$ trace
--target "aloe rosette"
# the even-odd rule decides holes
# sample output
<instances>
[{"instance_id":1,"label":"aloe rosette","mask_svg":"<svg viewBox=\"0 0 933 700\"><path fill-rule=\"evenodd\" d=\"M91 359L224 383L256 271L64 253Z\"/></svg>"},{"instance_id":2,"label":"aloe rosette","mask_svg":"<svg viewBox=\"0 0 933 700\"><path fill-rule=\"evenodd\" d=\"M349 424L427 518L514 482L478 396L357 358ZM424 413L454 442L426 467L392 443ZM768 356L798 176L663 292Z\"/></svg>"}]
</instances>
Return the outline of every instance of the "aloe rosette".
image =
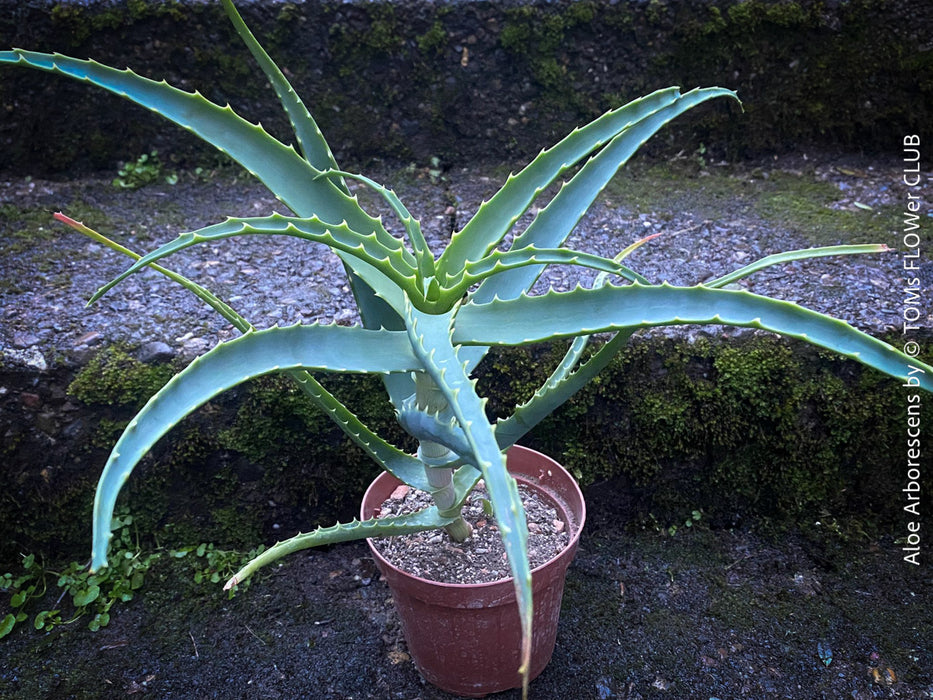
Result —
<instances>
[{"instance_id":1,"label":"aloe rosette","mask_svg":"<svg viewBox=\"0 0 933 700\"><path fill-rule=\"evenodd\" d=\"M284 76L249 31L230 0L221 0L227 13L274 88L293 126L297 147L279 141L226 106L216 105L200 95L88 60L21 50L0 51L0 61L65 75L116 93L169 119L218 148L263 182L294 215L235 218L187 233L141 257L61 214L57 218L137 261L93 296L94 302L122 280L145 267L154 268L191 290L243 333L239 338L220 344L190 364L159 391L133 419L115 445L98 484L94 508L92 568L106 566L112 514L119 491L142 456L181 419L226 389L259 375L283 371L374 460L409 486L431 492L436 504L416 514L339 524L293 537L266 550L227 583L228 588L287 553L326 543L407 533L442 527L458 540L470 535L459 511L477 479L484 478L513 574L523 631L522 672L528 671L532 606L525 517L514 479L506 472L504 451L593 377L636 330L668 325L721 324L763 329L830 349L921 388L933 391L933 369L841 321L790 303L723 287L768 266L819 256L883 252L884 245L833 246L772 255L707 284L690 287L654 285L621 262L640 242L611 258L564 248L565 240L615 173L647 139L675 117L712 98L738 98L728 89L660 90L607 113L573 132L508 179L436 257L429 248L417 220L391 190L361 175L340 170L315 121ZM162 259L192 246L242 235L298 237L331 248L345 264L363 326L309 325L255 330L247 320L205 288L159 265ZM489 422L471 373L490 346L545 342L574 338L564 358L530 400L496 423ZM379 373L403 427L420 441L416 455L405 453L370 430L308 371ZM531 296L528 291L548 265L584 266L600 272L591 287ZM375 191L404 226L405 238L390 235L381 220L365 211L347 185L348 180ZM559 189L522 232L514 232L517 221L564 175ZM598 333L614 334L584 361L587 339ZM516 234L508 250L502 245L510 233Z\"/></svg>"}]
</instances>

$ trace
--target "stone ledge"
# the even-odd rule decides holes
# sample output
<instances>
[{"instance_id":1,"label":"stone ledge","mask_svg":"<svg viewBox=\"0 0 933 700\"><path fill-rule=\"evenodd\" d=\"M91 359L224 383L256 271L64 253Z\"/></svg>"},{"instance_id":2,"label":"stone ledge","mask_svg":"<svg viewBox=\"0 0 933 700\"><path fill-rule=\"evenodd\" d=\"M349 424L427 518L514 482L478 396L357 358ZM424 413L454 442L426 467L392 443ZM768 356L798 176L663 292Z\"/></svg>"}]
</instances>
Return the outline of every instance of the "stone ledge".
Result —
<instances>
[{"instance_id":1,"label":"stone ledge","mask_svg":"<svg viewBox=\"0 0 933 700\"><path fill-rule=\"evenodd\" d=\"M919 79L933 71L933 11L925 0L840 2L754 0L599 2L561 0L345 2L341 0L290 3L267 1L239 2L244 17L306 98L342 162L366 162L375 157L424 163L437 156L447 163L533 153L576 125L617 104L662 86L719 85L738 90L746 106L743 116L724 104L706 107L677 128L696 132L688 145L674 135L654 147L695 148L701 143L736 154L788 149L804 144L886 151L891 148L891 123L902 133L920 133L933 119L933 84ZM288 133L269 90L216 3L193 0L167 3L148 0L76 1L0 0L0 45L86 56L201 92L284 135ZM5 169L37 175L108 166L157 147L178 156L207 157L192 138L131 104L59 78L4 66L0 90L0 148Z\"/></svg>"}]
</instances>

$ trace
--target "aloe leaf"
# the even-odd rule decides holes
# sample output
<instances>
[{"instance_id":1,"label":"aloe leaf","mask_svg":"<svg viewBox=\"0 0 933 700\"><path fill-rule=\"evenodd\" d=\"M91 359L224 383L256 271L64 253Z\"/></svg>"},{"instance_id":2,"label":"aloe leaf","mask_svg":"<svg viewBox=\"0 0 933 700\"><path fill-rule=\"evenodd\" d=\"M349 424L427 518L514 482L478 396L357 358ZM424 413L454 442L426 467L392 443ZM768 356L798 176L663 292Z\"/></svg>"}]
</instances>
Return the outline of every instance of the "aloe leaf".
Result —
<instances>
[{"instance_id":1,"label":"aloe leaf","mask_svg":"<svg viewBox=\"0 0 933 700\"><path fill-rule=\"evenodd\" d=\"M451 464L450 466L456 469L453 479L454 486L457 497L456 501L458 505L462 505L470 494L478 481L482 478L482 474L476 467L471 464Z\"/></svg>"},{"instance_id":2,"label":"aloe leaf","mask_svg":"<svg viewBox=\"0 0 933 700\"><path fill-rule=\"evenodd\" d=\"M581 141L581 146L594 146L575 155L574 163L608 141L604 148L587 162L581 169L538 214L533 222L512 244L513 250L532 245L551 248L560 246L611 178L641 145L667 123L684 112L709 99L725 96L737 99L734 92L720 88L697 89L682 95L678 88L669 88L635 101L595 121L564 139L552 152L565 144ZM528 266L486 279L473 294L473 302L482 303L496 298L507 299L516 297L529 290L544 268ZM619 129L597 144L580 136L615 112L628 117ZM520 174L533 182L552 182L561 172L553 170L554 164L538 157ZM531 192L516 179L505 184L499 192L517 188L525 197L510 197L522 202L530 196L529 205L538 192ZM478 364L486 350L479 348L463 353L471 368ZM483 213L481 208L474 220ZM463 231L470 227L472 220Z\"/></svg>"},{"instance_id":3,"label":"aloe leaf","mask_svg":"<svg viewBox=\"0 0 933 700\"><path fill-rule=\"evenodd\" d=\"M423 465L420 460L393 445L374 432L306 370L291 370L286 373L312 401L312 403L330 417L354 443L370 456L378 465L409 486L424 491L430 491L430 486L424 473Z\"/></svg>"},{"instance_id":4,"label":"aloe leaf","mask_svg":"<svg viewBox=\"0 0 933 700\"><path fill-rule=\"evenodd\" d=\"M80 60L57 54L39 53L16 49L0 52L0 63L16 64L70 77L95 85L147 108L188 130L228 155L261 181L281 201L300 217L316 216L325 221L343 222L356 231L376 231L388 235L379 221L366 213L355 198L348 195L329 178L317 179L321 172L290 147L276 140L259 125L252 124L235 114L229 106L221 107L207 100L198 93L190 93L140 76L129 70L118 70L90 60ZM404 304L399 290L377 269L365 262L338 252L345 265L348 277L364 326L375 329L401 330ZM393 400L399 400L412 392L413 388L410 378L389 376L384 381Z\"/></svg>"},{"instance_id":5,"label":"aloe leaf","mask_svg":"<svg viewBox=\"0 0 933 700\"><path fill-rule=\"evenodd\" d=\"M522 631L521 673L526 683L531 650L532 616L531 572L527 550L528 533L524 510L515 479L507 472L505 456L500 449L484 409L485 401L477 395L474 381L469 378L451 342L451 314L433 315L423 313L411 306L408 311L407 326L412 349L447 400L463 432L471 452L463 457L471 461L481 473L486 484L513 576Z\"/></svg>"},{"instance_id":6,"label":"aloe leaf","mask_svg":"<svg viewBox=\"0 0 933 700\"><path fill-rule=\"evenodd\" d=\"M177 273L157 264L149 264L152 269L162 274L191 292L226 319L238 330L243 333L253 330L253 326L225 302L204 287ZM67 225L91 239L135 260L140 260L142 256L81 223L74 220L60 212L53 215L55 219Z\"/></svg>"},{"instance_id":7,"label":"aloe leaf","mask_svg":"<svg viewBox=\"0 0 933 700\"><path fill-rule=\"evenodd\" d=\"M221 0L225 11L240 36L269 80L290 120L301 151L308 162L318 170L337 169L337 164L333 154L313 117L282 72L258 42L243 20L231 0ZM349 194L345 185L338 179L336 183L341 190Z\"/></svg>"},{"instance_id":8,"label":"aloe leaf","mask_svg":"<svg viewBox=\"0 0 933 700\"><path fill-rule=\"evenodd\" d=\"M282 202L300 217L316 216L327 222L344 222L355 231L384 231L380 222L366 213L354 197L349 196L328 178L316 179L321 171L308 163L294 148L286 146L271 136L259 125L252 124L235 114L232 108L216 105L197 93L189 93L161 82L142 77L129 70L118 70L90 60L80 60L58 54L50 54L15 49L0 52L0 63L17 64L77 79L100 87L149 109L195 134L232 158L263 183ZM348 275L364 324L370 328L401 328L400 315L401 303L393 287L377 269L357 259L338 253L347 267Z\"/></svg>"},{"instance_id":9,"label":"aloe leaf","mask_svg":"<svg viewBox=\"0 0 933 700\"><path fill-rule=\"evenodd\" d=\"M328 527L320 527L308 533L300 533L291 538L277 543L250 561L225 583L224 590L229 590L245 580L259 569L291 553L313 547L367 538L386 537L410 534L444 527L456 518L441 517L435 505L411 514L379 518L371 518L364 521L354 520L349 523L341 523Z\"/></svg>"},{"instance_id":10,"label":"aloe leaf","mask_svg":"<svg viewBox=\"0 0 933 700\"><path fill-rule=\"evenodd\" d=\"M324 412L362 449L377 463L409 486L427 491L430 487L424 474L423 465L417 458L402 451L376 434L335 397L306 370L291 370L286 373L315 406ZM200 298L242 333L256 330L251 323L211 292L187 278L157 264L150 264L150 267L176 282ZM134 260L139 260L142 256L81 223L70 218L59 212L54 217L90 238Z\"/></svg>"},{"instance_id":11,"label":"aloe leaf","mask_svg":"<svg viewBox=\"0 0 933 700\"><path fill-rule=\"evenodd\" d=\"M467 261L480 259L498 244L540 193L544 189L581 159L633 124L676 101L680 95L679 89L673 87L658 91L610 111L583 127L575 130L553 147L544 150L517 175L510 175L503 187L488 201L483 203L472 219L454 236L438 262L438 270L455 274Z\"/></svg>"},{"instance_id":12,"label":"aloe leaf","mask_svg":"<svg viewBox=\"0 0 933 700\"><path fill-rule=\"evenodd\" d=\"M788 251L767 256L735 271L704 284L705 287L720 288L768 267L792 261L831 256L844 255L878 253L887 252L891 250L886 244L866 244L862 245L841 245Z\"/></svg>"},{"instance_id":13,"label":"aloe leaf","mask_svg":"<svg viewBox=\"0 0 933 700\"><path fill-rule=\"evenodd\" d=\"M672 103L645 115L622 131L586 163L539 213L525 231L515 239L510 249L517 250L532 246L551 248L560 247L615 174L650 137L675 118L704 102L719 97L730 97L737 99L733 91L720 88L694 89L677 97ZM488 280L474 297L477 302L489 301L494 297L502 299L515 297L530 288L544 268L526 267Z\"/></svg>"},{"instance_id":14,"label":"aloe leaf","mask_svg":"<svg viewBox=\"0 0 933 700\"><path fill-rule=\"evenodd\" d=\"M565 355L546 380L524 404L517 406L512 415L497 422L495 429L498 442L503 449L507 449L578 391L606 366L619 349L626 343L634 331L627 329L618 332L575 372L574 370L590 340L590 335L575 337ZM632 243L615 256L614 262L619 262L650 240L661 234L651 234ZM608 281L608 272L602 272L594 279L593 288L601 287Z\"/></svg>"},{"instance_id":15,"label":"aloe leaf","mask_svg":"<svg viewBox=\"0 0 933 700\"><path fill-rule=\"evenodd\" d=\"M626 344L634 331L626 329L618 332L578 369L574 370L592 336L578 336L574 338L568 351L546 380L527 402L516 407L511 416L498 420L495 427L497 440L503 449L507 449L583 387L605 367L620 348ZM661 234L653 234L636 241L628 246L615 257L614 261L622 260L646 242ZM603 287L609 275L603 271L594 279L593 288Z\"/></svg>"},{"instance_id":16,"label":"aloe leaf","mask_svg":"<svg viewBox=\"0 0 933 700\"><path fill-rule=\"evenodd\" d=\"M436 414L417 408L414 395L403 403L397 410L398 421L405 430L420 441L429 441L437 443L460 455L469 453L470 447L453 414L447 415Z\"/></svg>"},{"instance_id":17,"label":"aloe leaf","mask_svg":"<svg viewBox=\"0 0 933 700\"><path fill-rule=\"evenodd\" d=\"M559 381L573 370L588 344L591 336L579 336L574 339L564 358L552 374L547 382L551 383ZM647 242L661 235L661 233L655 233L637 240L626 247L613 258L613 262L619 263ZM593 289L600 287L607 283L609 272L600 272L596 277L592 285ZM642 278L636 281L646 284Z\"/></svg>"},{"instance_id":18,"label":"aloe leaf","mask_svg":"<svg viewBox=\"0 0 933 700\"><path fill-rule=\"evenodd\" d=\"M444 291L444 295L456 300L460 299L472 285L491 277L520 267L564 264L590 268L621 277L630 281L648 284L646 279L627 267L611 259L597 255L563 248L545 249L529 246L519 250L495 251L479 261L467 263L461 273L451 279L451 288Z\"/></svg>"},{"instance_id":19,"label":"aloe leaf","mask_svg":"<svg viewBox=\"0 0 933 700\"><path fill-rule=\"evenodd\" d=\"M635 241L625 248L613 258L617 262L622 260L627 257L636 250L648 242L663 235L663 232L657 232L644 237Z\"/></svg>"},{"instance_id":20,"label":"aloe leaf","mask_svg":"<svg viewBox=\"0 0 933 700\"><path fill-rule=\"evenodd\" d=\"M453 337L454 343L482 345L517 345L585 334L669 325L700 324L719 324L756 328L773 332L831 350L916 386L933 391L933 368L906 355L842 321L789 303L741 291L702 287L646 286L636 284L623 287L606 286L594 289L577 289L570 293L556 293L461 307L457 316Z\"/></svg>"},{"instance_id":21,"label":"aloe leaf","mask_svg":"<svg viewBox=\"0 0 933 700\"><path fill-rule=\"evenodd\" d=\"M91 60L81 60L58 54L50 54L14 49L10 51L0 51L0 63L17 64L77 79L102 88L151 110L191 132L228 155L260 180L284 203L300 216L317 216L326 221L340 222L345 220L355 230L376 230L381 226L378 221L365 213L354 198L347 196L329 179L315 179L321 173L300 156L294 148L283 144L269 134L259 124L252 124L236 114L230 106L222 107L209 101L198 92L190 93L176 88L163 81L159 82L138 75L129 69L118 70Z\"/></svg>"},{"instance_id":22,"label":"aloe leaf","mask_svg":"<svg viewBox=\"0 0 933 700\"><path fill-rule=\"evenodd\" d=\"M113 510L119 491L137 463L159 439L181 419L218 394L248 379L272 372L303 368L344 372L409 372L421 366L412 353L405 333L371 330L355 327L313 325L271 329L253 332L217 346L194 361L156 393L130 423L113 448L98 484L94 507L94 542L92 552L92 568L97 569L106 565L106 552Z\"/></svg>"},{"instance_id":23,"label":"aloe leaf","mask_svg":"<svg viewBox=\"0 0 933 700\"><path fill-rule=\"evenodd\" d=\"M435 272L434 267L435 261L425 239L419 222L408 210L394 191L363 175L335 169L322 174L322 177L340 176L357 180L364 183L380 195L385 200L402 223L411 242L418 264L422 279L426 280L434 277Z\"/></svg>"},{"instance_id":24,"label":"aloe leaf","mask_svg":"<svg viewBox=\"0 0 933 700\"><path fill-rule=\"evenodd\" d=\"M516 407L511 416L499 420L495 427L496 440L502 449L506 449L514 444L584 386L603 369L607 366L615 355L627 342L633 331L625 330L617 333L573 373L563 371L566 362L561 364L527 402Z\"/></svg>"},{"instance_id":25,"label":"aloe leaf","mask_svg":"<svg viewBox=\"0 0 933 700\"><path fill-rule=\"evenodd\" d=\"M123 273L99 289L92 297L88 304L94 303L115 286L132 274L152 263L195 245L221 240L242 235L287 235L322 244L367 262L400 287L414 294L419 292L415 282L415 271L402 253L403 249L400 241L390 237L394 245L390 246L379 240L375 233L364 235L353 230L344 224L338 225L326 224L317 218L301 219L275 214L267 217L245 218L229 218L224 222L208 226L192 232L187 232L144 256Z\"/></svg>"},{"instance_id":26,"label":"aloe leaf","mask_svg":"<svg viewBox=\"0 0 933 700\"><path fill-rule=\"evenodd\" d=\"M500 446L505 448L515 443L518 439L576 392L605 366L618 349L631 337L631 331L617 333L613 340L605 344L585 365L585 371L575 372L571 381L570 376L583 354L592 336L576 336L564 357L544 383L527 403L518 407L512 417L497 422L496 431ZM647 242L662 234L656 233L637 240L624 249L614 257L613 262L618 263ZM605 284L609 276L608 272L601 272L594 280L592 287L597 288Z\"/></svg>"}]
</instances>

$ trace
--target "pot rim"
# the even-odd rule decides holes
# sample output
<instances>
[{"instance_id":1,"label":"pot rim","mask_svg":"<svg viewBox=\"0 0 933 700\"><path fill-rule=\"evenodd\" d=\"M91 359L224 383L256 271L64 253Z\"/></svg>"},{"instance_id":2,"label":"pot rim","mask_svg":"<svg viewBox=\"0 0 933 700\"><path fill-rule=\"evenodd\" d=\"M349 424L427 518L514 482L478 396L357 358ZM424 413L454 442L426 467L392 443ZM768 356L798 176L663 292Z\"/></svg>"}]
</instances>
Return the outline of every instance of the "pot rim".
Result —
<instances>
[{"instance_id":1,"label":"pot rim","mask_svg":"<svg viewBox=\"0 0 933 700\"><path fill-rule=\"evenodd\" d=\"M584 497L577 481L560 463L544 454L520 445L513 445L509 450L516 449L540 458L550 463L549 468L556 466L572 486L572 492L578 499L580 506L580 515L576 516L567 500L558 497L549 489L541 485L532 475L521 472L511 473L516 480L544 495L560 509L573 529L573 533L568 543L552 558L531 570L532 575L552 565L562 558L574 555L586 520L586 506ZM470 583L454 583L442 582L424 578L411 573L397 566L383 557L373 542L373 538L366 537L366 542L373 555L383 564L395 572L408 578L422 583L456 589L468 589L489 588L497 586L512 588L514 584L514 577L510 576L490 582ZM387 471L383 471L375 477L365 492L361 506L361 516L366 517L362 512L371 493L379 480L388 479L401 484L405 483Z\"/></svg>"}]
</instances>

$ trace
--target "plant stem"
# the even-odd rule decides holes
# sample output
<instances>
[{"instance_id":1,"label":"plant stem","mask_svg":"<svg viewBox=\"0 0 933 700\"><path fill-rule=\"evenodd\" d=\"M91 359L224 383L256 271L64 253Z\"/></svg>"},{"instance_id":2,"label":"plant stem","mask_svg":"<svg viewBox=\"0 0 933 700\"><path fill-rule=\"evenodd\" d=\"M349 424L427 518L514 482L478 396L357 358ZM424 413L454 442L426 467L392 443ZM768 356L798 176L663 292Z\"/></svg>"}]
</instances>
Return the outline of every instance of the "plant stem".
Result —
<instances>
[{"instance_id":1,"label":"plant stem","mask_svg":"<svg viewBox=\"0 0 933 700\"><path fill-rule=\"evenodd\" d=\"M453 469L432 467L425 464L425 473L432 490L432 496L442 517L459 516L459 506L456 502L456 494L453 482ZM415 374L416 402L418 410L434 413L439 413L448 407L448 403L430 376L422 372ZM419 454L436 462L452 461L456 457L448 447L432 441L422 440L419 444ZM455 542L461 542L467 539L472 532L472 528L462 517L458 518L444 529Z\"/></svg>"}]
</instances>

